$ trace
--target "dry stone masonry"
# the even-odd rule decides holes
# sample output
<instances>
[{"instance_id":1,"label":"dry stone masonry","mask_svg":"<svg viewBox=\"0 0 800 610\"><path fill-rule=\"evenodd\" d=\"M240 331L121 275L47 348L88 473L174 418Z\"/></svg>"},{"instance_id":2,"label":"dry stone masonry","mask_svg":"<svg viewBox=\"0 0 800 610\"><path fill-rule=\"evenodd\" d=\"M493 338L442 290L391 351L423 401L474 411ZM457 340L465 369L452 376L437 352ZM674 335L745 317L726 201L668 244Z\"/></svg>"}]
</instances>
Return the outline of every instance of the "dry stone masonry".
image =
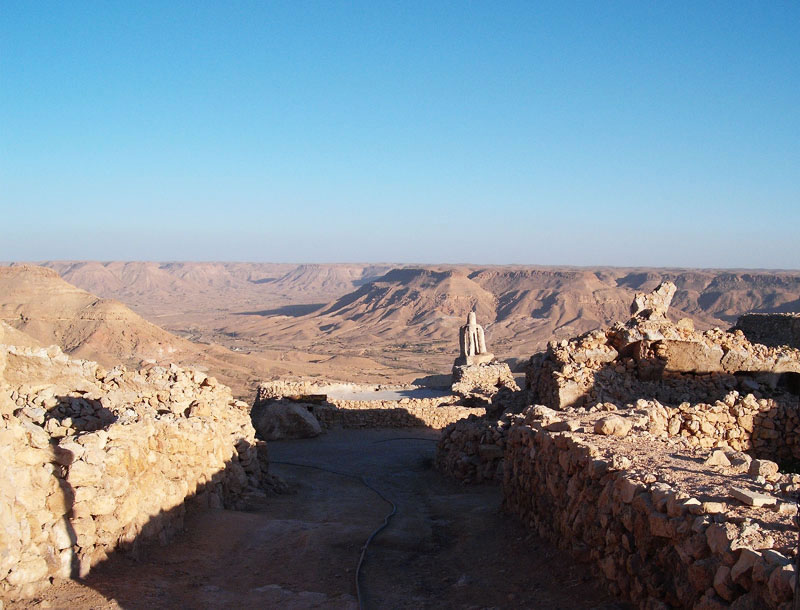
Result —
<instances>
[{"instance_id":1,"label":"dry stone masonry","mask_svg":"<svg viewBox=\"0 0 800 610\"><path fill-rule=\"evenodd\" d=\"M95 363L67 358L58 348L34 349L0 345L0 599L31 595L54 579L82 576L116 550L134 550L147 541L165 542L181 528L187 507L237 507L251 495L264 495L260 488L267 479L265 446L255 440L246 404L233 399L230 390L201 372L171 367L149 366L133 372L119 366L107 371Z\"/></svg>"},{"instance_id":2,"label":"dry stone masonry","mask_svg":"<svg viewBox=\"0 0 800 610\"><path fill-rule=\"evenodd\" d=\"M541 535L570 550L604 579L613 594L647 608L790 608L796 580L797 530L794 523L800 480L800 401L795 376L800 368L800 351L791 347L791 320L757 319L770 345L753 343L744 335L755 337L752 320L727 331L696 332L690 320L669 321L667 308L676 288L666 282L650 295L636 294L630 321L547 346L547 351L532 358L527 375L529 405L520 414L506 413L501 418L469 418L446 427L437 450L436 466L465 482L502 481L505 510L517 516Z\"/></svg>"},{"instance_id":3,"label":"dry stone masonry","mask_svg":"<svg viewBox=\"0 0 800 610\"><path fill-rule=\"evenodd\" d=\"M800 349L800 313L783 313L781 314L747 314L740 317L734 328L743 332L747 339L753 342L773 347L787 346Z\"/></svg>"},{"instance_id":4,"label":"dry stone masonry","mask_svg":"<svg viewBox=\"0 0 800 610\"><path fill-rule=\"evenodd\" d=\"M674 292L674 286L666 282L651 296L637 295L632 308L635 314L627 323L615 325L609 329L592 331L575 339L549 343L547 351L532 357L527 372L527 385L531 389L534 402L557 409L607 401L624 404L645 396L673 403L695 400L717 400L733 389L755 388L762 379L775 386L784 376L800 374L800 351L786 346L770 347L749 342L742 331L726 332L716 329L701 333L694 330L691 320L683 319L674 324L666 316L667 303Z\"/></svg>"},{"instance_id":5,"label":"dry stone masonry","mask_svg":"<svg viewBox=\"0 0 800 610\"><path fill-rule=\"evenodd\" d=\"M436 398L413 398L405 397L398 400L354 400L330 397L323 392L332 385L345 386L355 392L385 388L350 384L335 384L329 381L276 380L260 383L252 411L253 423L261 438L302 438L316 436L320 431L334 427L353 428L382 428L427 427L434 429L441 429L454 422L473 415L484 415L487 409L480 407L469 407L462 404L461 397L453 395ZM289 416L294 425L284 424L283 430L288 431L278 436L270 436ZM415 389L413 385L401 389Z\"/></svg>"}]
</instances>

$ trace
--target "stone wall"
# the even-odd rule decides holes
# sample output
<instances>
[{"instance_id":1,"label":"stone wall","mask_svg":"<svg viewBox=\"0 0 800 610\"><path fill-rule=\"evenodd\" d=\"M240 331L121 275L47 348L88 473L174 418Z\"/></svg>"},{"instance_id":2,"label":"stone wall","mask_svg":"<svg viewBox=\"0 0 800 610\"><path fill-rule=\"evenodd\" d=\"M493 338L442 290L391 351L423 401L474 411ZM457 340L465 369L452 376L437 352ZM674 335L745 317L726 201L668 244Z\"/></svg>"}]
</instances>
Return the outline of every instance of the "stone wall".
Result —
<instances>
[{"instance_id":1,"label":"stone wall","mask_svg":"<svg viewBox=\"0 0 800 610\"><path fill-rule=\"evenodd\" d=\"M296 396L322 393L320 389L331 384L327 382L308 380L288 380L280 379L260 383L258 387L255 403L288 396Z\"/></svg>"},{"instance_id":2,"label":"stone wall","mask_svg":"<svg viewBox=\"0 0 800 610\"><path fill-rule=\"evenodd\" d=\"M778 552L753 519L721 512L717 503L704 502L640 471L629 471L631 461L608 450L602 451L582 437L566 432L553 432L522 424L511 429L505 454L504 487L504 507L541 535L574 552L577 559L593 566L605 579L612 594L631 600L642 607L665 607L723 608L733 601L741 608L769 608L788 607L796 574L784 547ZM784 542L794 545L794 537Z\"/></svg>"},{"instance_id":3,"label":"stone wall","mask_svg":"<svg viewBox=\"0 0 800 610\"><path fill-rule=\"evenodd\" d=\"M475 415L450 424L443 430L437 448L435 462L437 469L467 484L502 480L506 439L508 431L523 417L505 413L500 419L492 419Z\"/></svg>"},{"instance_id":4,"label":"stone wall","mask_svg":"<svg viewBox=\"0 0 800 610\"><path fill-rule=\"evenodd\" d=\"M233 400L230 390L202 373L174 367L129 371L122 367L106 371L94 363L66 358L57 348L33 349L0 346L0 579L0 596L8 599L33 594L52 579L82 576L114 550L132 550L149 541L165 542L182 527L186 507L219 507L240 505L248 493L261 494L258 488L266 471L264 446L256 443L246 404Z\"/></svg>"},{"instance_id":5,"label":"stone wall","mask_svg":"<svg viewBox=\"0 0 800 610\"><path fill-rule=\"evenodd\" d=\"M676 407L665 406L655 401L637 401L637 406L645 410L649 419L649 432L661 438L675 437L685 439L687 446L704 448L725 447L748 452L756 457L781 462L786 462L800 459L800 398L787 392L767 398L757 398L752 394L741 395L734 390L713 404L694 404L684 403Z\"/></svg>"},{"instance_id":6,"label":"stone wall","mask_svg":"<svg viewBox=\"0 0 800 610\"><path fill-rule=\"evenodd\" d=\"M781 346L788 346L794 348L800 348L800 313L786 313L782 314L745 314L738 319L734 329L741 330L749 341L774 347Z\"/></svg>"},{"instance_id":7,"label":"stone wall","mask_svg":"<svg viewBox=\"0 0 800 610\"><path fill-rule=\"evenodd\" d=\"M468 417L485 414L485 409L464 407L456 404L458 397L416 399L405 398L398 401L365 401L333 400L327 405L314 405L311 410L323 427L368 428L427 427L435 429L441 429L454 422Z\"/></svg>"},{"instance_id":8,"label":"stone wall","mask_svg":"<svg viewBox=\"0 0 800 610\"><path fill-rule=\"evenodd\" d=\"M749 341L741 329L735 328L730 332L714 329L702 333L695 331L691 320L683 319L675 323L666 318L666 307L675 287L667 283L650 295L637 295L632 307L633 317L625 323L618 323L605 330L596 330L572 339L549 343L546 351L532 356L526 374L526 383L534 402L556 409L589 405L599 402L627 403L640 398L652 398L675 404L687 401L713 401L745 382L743 373L751 378L770 379L773 384L785 375L800 377L800 351L781 343L770 346ZM754 318L744 316L742 323L762 330L760 337L772 340L777 334L786 334L786 328L773 332L773 326L795 325L794 317L770 317L755 324L750 323ZM658 307L639 309L657 296Z\"/></svg>"},{"instance_id":9,"label":"stone wall","mask_svg":"<svg viewBox=\"0 0 800 610\"><path fill-rule=\"evenodd\" d=\"M461 404L461 397L456 395L434 398L402 398L398 400L354 400L326 397L322 404L300 403L316 417L322 427L367 428L429 427L435 429L441 429L454 422L473 415L483 415L487 410L483 407L468 407ZM376 389L412 389L414 386L367 386L327 381L299 380L273 380L259 385L254 407L287 397L306 397L312 395L324 396L327 388L350 389L355 392L371 391Z\"/></svg>"}]
</instances>

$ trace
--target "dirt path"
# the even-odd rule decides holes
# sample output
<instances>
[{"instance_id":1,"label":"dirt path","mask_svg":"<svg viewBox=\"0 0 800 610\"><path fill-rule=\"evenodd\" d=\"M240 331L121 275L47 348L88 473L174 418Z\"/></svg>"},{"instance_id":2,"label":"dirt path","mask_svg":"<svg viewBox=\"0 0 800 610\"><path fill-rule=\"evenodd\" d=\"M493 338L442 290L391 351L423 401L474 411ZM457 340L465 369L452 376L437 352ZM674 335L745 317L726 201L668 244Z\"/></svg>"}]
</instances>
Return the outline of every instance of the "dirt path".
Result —
<instances>
[{"instance_id":1,"label":"dirt path","mask_svg":"<svg viewBox=\"0 0 800 610\"><path fill-rule=\"evenodd\" d=\"M76 608L358 608L354 575L363 542L392 508L357 479L278 462L305 464L365 477L369 483L397 505L397 513L370 546L360 575L365 608L620 608L595 585L583 567L573 565L569 557L533 536L511 518L499 512L500 490L494 486L465 487L440 475L432 467L435 444L436 432L425 430L338 430L312 440L270 443L272 469L292 485L293 493L260 500L244 511L212 511L188 518L186 530L167 547L151 547L140 562L119 555L97 568L83 584L67 581L54 586L47 595L24 606Z\"/></svg>"}]
</instances>

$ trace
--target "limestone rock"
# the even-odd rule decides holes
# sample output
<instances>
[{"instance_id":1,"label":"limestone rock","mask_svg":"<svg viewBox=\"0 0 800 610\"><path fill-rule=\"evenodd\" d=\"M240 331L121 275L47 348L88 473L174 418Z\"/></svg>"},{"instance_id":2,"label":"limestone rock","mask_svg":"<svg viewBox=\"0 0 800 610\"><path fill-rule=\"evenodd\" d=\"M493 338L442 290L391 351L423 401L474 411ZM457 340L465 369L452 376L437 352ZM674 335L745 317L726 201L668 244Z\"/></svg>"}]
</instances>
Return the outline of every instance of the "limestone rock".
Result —
<instances>
[{"instance_id":1,"label":"limestone rock","mask_svg":"<svg viewBox=\"0 0 800 610\"><path fill-rule=\"evenodd\" d=\"M271 440L309 438L318 436L322 431L319 421L309 410L312 405L275 401L254 407L251 413L252 422L258 436L267 441Z\"/></svg>"},{"instance_id":2,"label":"limestone rock","mask_svg":"<svg viewBox=\"0 0 800 610\"><path fill-rule=\"evenodd\" d=\"M731 496L749 506L758 507L775 505L778 499L770 495L734 487L731 490Z\"/></svg>"},{"instance_id":3,"label":"limestone rock","mask_svg":"<svg viewBox=\"0 0 800 610\"><path fill-rule=\"evenodd\" d=\"M752 477L762 476L768 478L778 473L779 469L778 464L772 461L763 459L754 459L750 464L748 474Z\"/></svg>"},{"instance_id":4,"label":"limestone rock","mask_svg":"<svg viewBox=\"0 0 800 610\"><path fill-rule=\"evenodd\" d=\"M668 309L677 289L674 283L668 281L662 283L651 293L636 293L630 311L632 317L666 317Z\"/></svg>"},{"instance_id":5,"label":"limestone rock","mask_svg":"<svg viewBox=\"0 0 800 610\"><path fill-rule=\"evenodd\" d=\"M722 467L732 466L730 461L723 450L714 450L704 462L705 465L710 466L724 466Z\"/></svg>"},{"instance_id":6,"label":"limestone rock","mask_svg":"<svg viewBox=\"0 0 800 610\"><path fill-rule=\"evenodd\" d=\"M610 435L624 437L630 432L632 425L628 420L618 415L608 415L596 421L594 427L594 433L602 435Z\"/></svg>"}]
</instances>

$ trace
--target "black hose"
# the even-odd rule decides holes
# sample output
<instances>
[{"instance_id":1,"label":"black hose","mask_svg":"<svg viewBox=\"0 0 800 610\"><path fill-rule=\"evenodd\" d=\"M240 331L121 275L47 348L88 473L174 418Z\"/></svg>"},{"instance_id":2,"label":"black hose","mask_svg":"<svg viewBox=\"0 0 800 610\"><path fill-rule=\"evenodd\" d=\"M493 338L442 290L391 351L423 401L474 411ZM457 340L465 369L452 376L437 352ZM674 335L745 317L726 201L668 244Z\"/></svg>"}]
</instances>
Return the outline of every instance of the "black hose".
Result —
<instances>
[{"instance_id":1,"label":"black hose","mask_svg":"<svg viewBox=\"0 0 800 610\"><path fill-rule=\"evenodd\" d=\"M283 461L270 460L270 464L276 464L308 468L326 472L340 476L357 480L377 495L386 502L391 505L392 509L384 518L383 523L372 532L362 547L355 575L355 582L359 608L361 610L364 608L360 583L360 573L362 565L365 559L366 552L369 545L375 536L387 526L391 517L397 513L397 508L395 504L369 483L366 477L341 472L319 466ZM433 440L431 439L422 439L425 440Z\"/></svg>"}]
</instances>

